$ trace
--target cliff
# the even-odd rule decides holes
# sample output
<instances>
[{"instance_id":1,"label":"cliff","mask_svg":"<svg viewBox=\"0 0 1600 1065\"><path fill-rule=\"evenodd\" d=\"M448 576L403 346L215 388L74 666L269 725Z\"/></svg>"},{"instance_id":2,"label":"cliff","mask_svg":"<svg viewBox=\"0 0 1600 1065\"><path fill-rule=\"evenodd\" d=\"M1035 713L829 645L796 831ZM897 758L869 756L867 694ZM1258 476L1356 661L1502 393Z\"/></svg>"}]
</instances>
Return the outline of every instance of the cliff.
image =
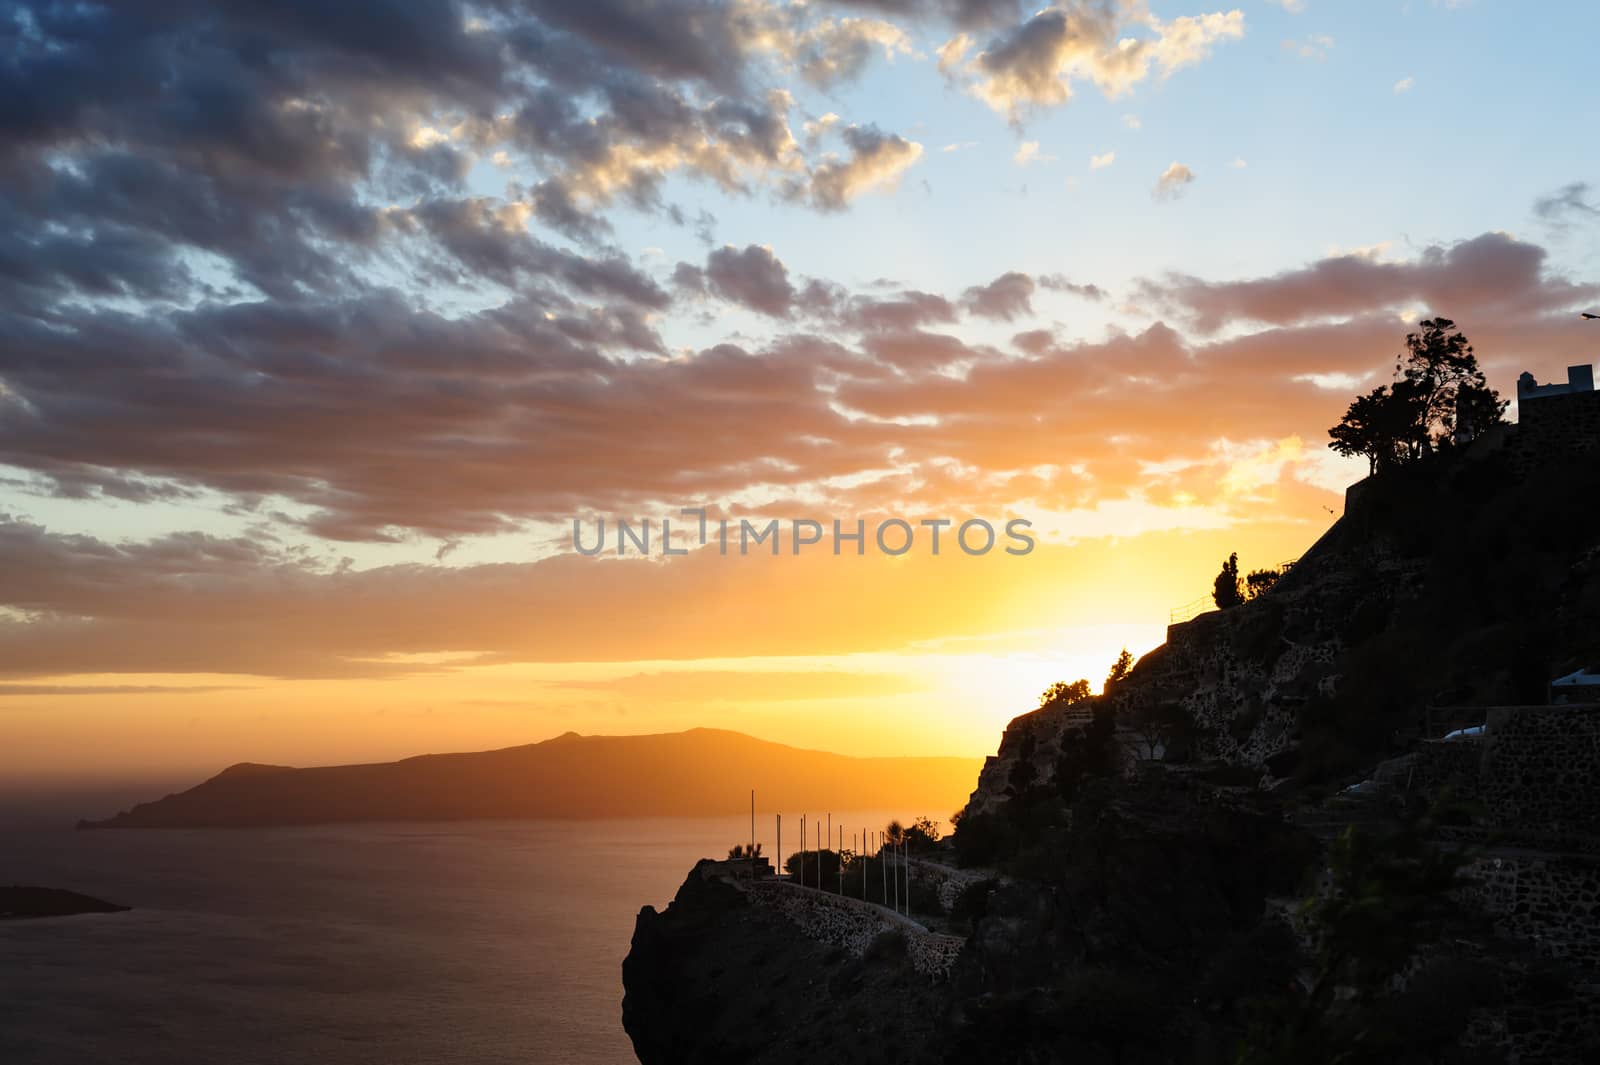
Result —
<instances>
[{"instance_id":1,"label":"cliff","mask_svg":"<svg viewBox=\"0 0 1600 1065\"><path fill-rule=\"evenodd\" d=\"M390 763L297 769L244 762L184 792L142 804L106 820L81 822L81 828L239 827L392 820L446 820L492 818L587 818L633 816L695 816L740 813L748 808L749 787L759 787L763 804L799 808L881 808L902 802L935 810L950 809L966 791L977 762L958 758L857 758L790 747L723 730L699 729L673 734L609 737L568 734L542 743L479 753L428 755Z\"/></svg>"},{"instance_id":2,"label":"cliff","mask_svg":"<svg viewBox=\"0 0 1600 1065\"><path fill-rule=\"evenodd\" d=\"M1576 453L1510 446L1483 455L1451 456L1353 489L1344 517L1262 598L1170 628L1168 641L1103 697L1018 716L980 773L955 837L912 866L912 917L964 938L955 962L918 999L924 1040L890 1025L886 1053L828 1045L838 1056L807 1057L801 1049L828 1037L839 1011L892 1011L900 989L887 975L839 997L808 929L759 910L746 892L685 887L693 901L641 914L625 974L628 1029L644 1065L696 1059L699 1025L721 1032L769 1015L777 988L810 1006L783 1005L784 1040L742 1046L750 1061L848 1060L1118 1063L1600 1061L1600 829L1591 795L1599 775L1591 710L1544 706L1548 679L1600 660L1600 534L1589 516L1600 470ZM670 1003L700 996L716 1017L680 1022ZM957 871L969 879L955 900L931 887ZM1465 723L1485 726L1462 741L1439 738ZM729 954L728 935L742 939L749 954Z\"/></svg>"},{"instance_id":3,"label":"cliff","mask_svg":"<svg viewBox=\"0 0 1600 1065\"><path fill-rule=\"evenodd\" d=\"M900 942L888 935L857 957L844 947L800 935L782 911L759 904L726 881L705 875L696 867L662 914L647 906L640 913L623 972L622 1020L641 1062L716 1065L724 1063L909 1062L937 1060L947 990L917 972Z\"/></svg>"}]
</instances>

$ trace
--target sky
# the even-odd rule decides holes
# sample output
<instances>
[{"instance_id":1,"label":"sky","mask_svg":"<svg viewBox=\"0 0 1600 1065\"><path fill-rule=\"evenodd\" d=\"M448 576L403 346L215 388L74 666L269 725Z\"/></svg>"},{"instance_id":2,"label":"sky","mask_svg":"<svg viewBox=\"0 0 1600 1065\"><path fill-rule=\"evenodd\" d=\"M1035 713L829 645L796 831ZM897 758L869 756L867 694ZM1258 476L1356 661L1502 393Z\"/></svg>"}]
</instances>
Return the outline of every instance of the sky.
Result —
<instances>
[{"instance_id":1,"label":"sky","mask_svg":"<svg viewBox=\"0 0 1600 1065\"><path fill-rule=\"evenodd\" d=\"M1102 677L1122 647L1142 655L1203 596L1229 552L1248 570L1292 561L1329 526L1364 465L1329 453L1326 432L1355 394L1388 379L1407 331L1434 314L1454 319L1505 396L1524 369L1547 381L1596 356L1600 330L1576 314L1600 303L1600 140L1586 5L1575 3L1069 0L1038 10L1002 0L582 0L255 2L0 6L0 773L34 780L209 771L243 760L309 765L531 743L567 731L640 734L709 725L844 754L984 754L1052 680ZM650 551L618 549L618 522L655 531ZM988 551L953 539L966 521L997 531ZM740 551L740 530L776 520L779 534Z\"/></svg>"}]
</instances>

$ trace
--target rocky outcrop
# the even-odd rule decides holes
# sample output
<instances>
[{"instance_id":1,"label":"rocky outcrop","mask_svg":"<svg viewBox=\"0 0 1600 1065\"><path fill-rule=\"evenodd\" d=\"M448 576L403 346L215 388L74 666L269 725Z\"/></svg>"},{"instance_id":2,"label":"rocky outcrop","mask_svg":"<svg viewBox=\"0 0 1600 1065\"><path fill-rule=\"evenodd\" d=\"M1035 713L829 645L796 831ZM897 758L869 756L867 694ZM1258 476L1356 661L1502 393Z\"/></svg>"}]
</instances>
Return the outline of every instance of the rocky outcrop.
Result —
<instances>
[{"instance_id":1,"label":"rocky outcrop","mask_svg":"<svg viewBox=\"0 0 1600 1065\"><path fill-rule=\"evenodd\" d=\"M69 916L88 914L127 912L130 908L67 890L28 886L0 887L0 920Z\"/></svg>"},{"instance_id":2,"label":"rocky outcrop","mask_svg":"<svg viewBox=\"0 0 1600 1065\"><path fill-rule=\"evenodd\" d=\"M851 950L799 932L790 917L776 907L762 905L725 880L701 875L692 871L665 912L646 907L639 914L629 954L623 964L623 1023L642 1065L721 1065L728 1062L791 1064L944 1061L940 1036L950 1000L948 985L933 982L914 965L903 937L892 933L872 938L857 957Z\"/></svg>"}]
</instances>

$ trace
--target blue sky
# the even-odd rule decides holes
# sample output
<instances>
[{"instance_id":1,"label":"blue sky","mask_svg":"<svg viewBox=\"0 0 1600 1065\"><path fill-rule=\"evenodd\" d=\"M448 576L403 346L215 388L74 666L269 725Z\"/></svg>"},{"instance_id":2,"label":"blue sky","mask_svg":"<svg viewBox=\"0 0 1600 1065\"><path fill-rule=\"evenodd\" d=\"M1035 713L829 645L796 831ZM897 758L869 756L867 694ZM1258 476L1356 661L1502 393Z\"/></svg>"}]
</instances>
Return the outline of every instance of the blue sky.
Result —
<instances>
[{"instance_id":1,"label":"blue sky","mask_svg":"<svg viewBox=\"0 0 1600 1065\"><path fill-rule=\"evenodd\" d=\"M1030 117L1020 129L942 79L931 59L876 60L861 83L836 96L800 95L804 108L868 119L924 144L924 154L892 194L864 196L848 214L827 216L754 198L724 198L682 181L683 199L704 204L716 215L718 241L768 243L798 272L859 282L885 276L937 291L973 284L1010 269L1065 272L1078 280L1105 283L1173 269L1214 278L1266 274L1341 250L1391 243L1395 254L1496 229L1533 233L1535 199L1594 170L1600 139L1587 117L1600 114L1600 82L1591 76L1595 40L1582 29L1594 13L1581 4L1308 3L1296 14L1270 2L1246 5L1244 38L1214 44L1210 58L1165 77L1151 77L1114 99L1081 82L1071 103ZM629 244L692 256L691 233L632 220L623 231ZM1190 165L1198 179L1180 202L1155 202L1150 194L1158 175L1174 160ZM1593 266L1593 243L1574 240L1550 248L1568 266ZM1012 158L1023 141L1038 141L1043 160L1019 167ZM1168 17L1197 10L1189 5L1155 4L1154 12ZM1092 171L1089 157L1114 151L1114 164ZM940 42L934 33L917 42L929 54ZM1306 58L1285 43L1316 49Z\"/></svg>"}]
</instances>

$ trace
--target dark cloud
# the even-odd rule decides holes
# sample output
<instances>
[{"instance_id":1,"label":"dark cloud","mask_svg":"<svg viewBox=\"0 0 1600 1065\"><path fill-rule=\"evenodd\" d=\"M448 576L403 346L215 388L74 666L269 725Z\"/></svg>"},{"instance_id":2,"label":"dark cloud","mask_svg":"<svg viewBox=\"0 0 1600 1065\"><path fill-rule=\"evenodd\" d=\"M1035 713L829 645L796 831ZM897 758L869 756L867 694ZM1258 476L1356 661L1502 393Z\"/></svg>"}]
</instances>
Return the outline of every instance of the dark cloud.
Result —
<instances>
[{"instance_id":1,"label":"dark cloud","mask_svg":"<svg viewBox=\"0 0 1600 1065\"><path fill-rule=\"evenodd\" d=\"M1572 182L1546 196L1540 197L1535 201L1534 212L1540 219L1555 228L1564 229L1580 222L1593 222L1600 219L1600 200L1591 199L1591 186L1586 182Z\"/></svg>"},{"instance_id":2,"label":"dark cloud","mask_svg":"<svg viewBox=\"0 0 1600 1065\"><path fill-rule=\"evenodd\" d=\"M783 317L788 315L797 295L784 265L766 246L750 245L742 249L726 246L711 252L707 259L704 275L712 290L724 298L770 316Z\"/></svg>"},{"instance_id":3,"label":"dark cloud","mask_svg":"<svg viewBox=\"0 0 1600 1065\"><path fill-rule=\"evenodd\" d=\"M976 28L1014 21L1022 8L1018 0L833 0L834 5L841 8L877 12L882 14L912 17L918 16L947 18L959 27Z\"/></svg>"},{"instance_id":4,"label":"dark cloud","mask_svg":"<svg viewBox=\"0 0 1600 1065\"><path fill-rule=\"evenodd\" d=\"M968 288L963 297L963 304L969 312L984 317L1008 321L1032 312L1031 299L1036 287L1033 278L1024 273L1013 271L1003 275L986 285Z\"/></svg>"},{"instance_id":5,"label":"dark cloud","mask_svg":"<svg viewBox=\"0 0 1600 1065\"><path fill-rule=\"evenodd\" d=\"M1600 292L1595 285L1578 285L1546 272L1547 251L1542 247L1496 232L1448 245L1430 245L1409 261L1387 261L1370 255L1346 254L1324 259L1302 268L1264 278L1217 283L1179 274L1142 285L1143 297L1187 315L1202 332L1213 332L1234 321L1291 325L1324 317L1347 316L1381 308L1420 303L1441 313L1459 317L1468 309L1495 309L1522 315L1572 306Z\"/></svg>"},{"instance_id":6,"label":"dark cloud","mask_svg":"<svg viewBox=\"0 0 1600 1065\"><path fill-rule=\"evenodd\" d=\"M841 315L841 324L858 332L901 332L914 330L927 325L954 322L957 316L955 305L943 296L920 291L904 291L891 298L857 297L850 300Z\"/></svg>"},{"instance_id":7,"label":"dark cloud","mask_svg":"<svg viewBox=\"0 0 1600 1065\"><path fill-rule=\"evenodd\" d=\"M397 271L427 289L442 280L476 291L487 281L521 294L565 291L588 299L652 300L635 278L618 294L604 210L614 200L671 212L661 193L666 175L680 171L739 193L788 182L811 168L789 130L790 99L774 81L802 49L834 48L854 71L867 30L784 10L706 0L630 0L457 3L452 0L361 0L337 5L177 2L159 5L17 4L0 19L0 279L8 280L1 303L24 313L49 314L70 300L130 299L182 303L263 295L285 301L393 284ZM846 172L824 161L819 194L794 199L840 209L905 145L886 136ZM530 177L490 204L469 196L465 179L473 163L492 157ZM548 250L538 230L602 251L592 270Z\"/></svg>"},{"instance_id":8,"label":"dark cloud","mask_svg":"<svg viewBox=\"0 0 1600 1065\"><path fill-rule=\"evenodd\" d=\"M1036 278L1039 286L1050 291L1064 292L1095 301L1102 300L1106 295L1105 291L1097 285L1076 283L1059 274L1047 274Z\"/></svg>"}]
</instances>

